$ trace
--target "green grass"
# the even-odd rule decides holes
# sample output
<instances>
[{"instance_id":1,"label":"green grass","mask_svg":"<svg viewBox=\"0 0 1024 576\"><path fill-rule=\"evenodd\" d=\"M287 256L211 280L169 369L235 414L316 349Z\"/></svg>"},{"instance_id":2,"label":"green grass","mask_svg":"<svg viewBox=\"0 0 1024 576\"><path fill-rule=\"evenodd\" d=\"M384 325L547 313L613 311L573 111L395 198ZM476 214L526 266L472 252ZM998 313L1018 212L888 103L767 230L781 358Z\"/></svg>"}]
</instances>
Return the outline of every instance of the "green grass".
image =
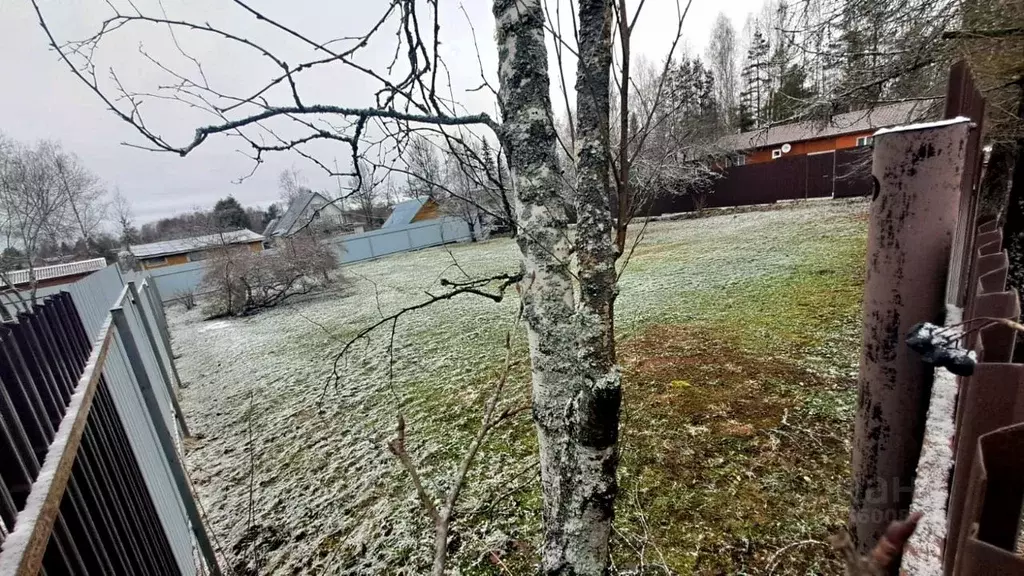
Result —
<instances>
[{"instance_id":1,"label":"green grass","mask_svg":"<svg viewBox=\"0 0 1024 576\"><path fill-rule=\"evenodd\" d=\"M843 524L848 502L843 487L848 471L864 265L865 205L835 202L776 211L651 224L621 278L616 318L620 362L624 372L620 485L612 553L618 569L662 564L679 574L840 574L840 569L825 545L798 544L773 558L779 548L807 540L821 541ZM268 570L293 573L421 573L429 558L431 534L406 477L384 448L400 406L408 422L409 444L431 491L443 492L479 422L480 408L505 355L501 343L518 307L514 295L499 304L471 296L444 303L402 319L396 332L394 382L387 381L386 330L352 353L322 411L315 406L340 341L375 320L378 300L385 313L421 299L424 290L437 290L437 277L459 278L451 259L476 276L516 270L516 248L507 239L395 256L345 269L351 284L341 295L292 305L232 323L223 331L201 333L194 316L173 319L184 379L194 382L182 399L192 427L207 435L188 455L216 529L229 541L240 538L247 495L239 471L228 473L224 450L246 440L247 389L258 390L257 516L293 537L268 555ZM531 422L525 416L497 430L484 446L460 502L452 560L462 574L531 573L540 536L540 497L536 477L536 445ZM514 339L518 360L504 401L515 406L529 399L529 373L522 330ZM301 529L314 535L294 538Z\"/></svg>"}]
</instances>

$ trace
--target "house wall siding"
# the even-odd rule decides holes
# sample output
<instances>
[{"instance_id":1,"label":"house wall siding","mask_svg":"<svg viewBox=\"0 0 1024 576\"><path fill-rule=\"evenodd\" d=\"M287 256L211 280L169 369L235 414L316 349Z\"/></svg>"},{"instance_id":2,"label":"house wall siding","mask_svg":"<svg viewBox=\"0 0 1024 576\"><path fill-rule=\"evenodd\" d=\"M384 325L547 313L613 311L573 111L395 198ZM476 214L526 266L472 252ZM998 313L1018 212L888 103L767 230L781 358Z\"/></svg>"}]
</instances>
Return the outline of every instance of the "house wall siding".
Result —
<instances>
[{"instance_id":1,"label":"house wall siding","mask_svg":"<svg viewBox=\"0 0 1024 576\"><path fill-rule=\"evenodd\" d=\"M159 257L143 259L141 263L143 268L147 270L159 268L174 265L188 263L188 258L187 254L175 254L173 255L167 255L162 261Z\"/></svg>"},{"instance_id":2,"label":"house wall siding","mask_svg":"<svg viewBox=\"0 0 1024 576\"><path fill-rule=\"evenodd\" d=\"M787 158L827 151L848 149L857 147L857 138L871 136L875 130L869 130L839 136L815 139L796 142L791 142L792 150L788 153L784 154L782 158ZM781 144L769 147L759 148L746 154L746 164L754 164L772 161L772 150L780 148Z\"/></svg>"},{"instance_id":3,"label":"house wall siding","mask_svg":"<svg viewBox=\"0 0 1024 576\"><path fill-rule=\"evenodd\" d=\"M428 200L420 209L414 217L411 222L418 222L440 218L439 205L432 200Z\"/></svg>"},{"instance_id":4,"label":"house wall siding","mask_svg":"<svg viewBox=\"0 0 1024 576\"><path fill-rule=\"evenodd\" d=\"M189 253L178 254L168 255L161 261L159 257L151 258L146 258L141 260L142 269L149 270L188 263L197 260L190 258ZM260 252L264 250L262 241L256 241L245 244L251 252ZM193 251L193 253L198 252L207 252L205 251Z\"/></svg>"}]
</instances>

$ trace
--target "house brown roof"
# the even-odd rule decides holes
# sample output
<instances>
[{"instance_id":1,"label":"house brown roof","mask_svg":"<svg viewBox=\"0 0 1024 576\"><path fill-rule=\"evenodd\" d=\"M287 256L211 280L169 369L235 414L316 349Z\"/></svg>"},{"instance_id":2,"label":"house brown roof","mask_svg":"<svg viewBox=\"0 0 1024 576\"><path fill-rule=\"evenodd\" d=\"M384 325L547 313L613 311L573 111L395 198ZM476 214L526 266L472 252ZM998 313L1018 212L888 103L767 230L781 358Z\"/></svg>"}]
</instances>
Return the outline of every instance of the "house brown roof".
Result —
<instances>
[{"instance_id":1,"label":"house brown roof","mask_svg":"<svg viewBox=\"0 0 1024 576\"><path fill-rule=\"evenodd\" d=\"M936 100L919 100L897 103L833 116L827 123L807 121L769 127L724 137L719 140L719 145L728 150L747 150L773 146L796 142L878 129L901 124L916 122L933 118Z\"/></svg>"}]
</instances>

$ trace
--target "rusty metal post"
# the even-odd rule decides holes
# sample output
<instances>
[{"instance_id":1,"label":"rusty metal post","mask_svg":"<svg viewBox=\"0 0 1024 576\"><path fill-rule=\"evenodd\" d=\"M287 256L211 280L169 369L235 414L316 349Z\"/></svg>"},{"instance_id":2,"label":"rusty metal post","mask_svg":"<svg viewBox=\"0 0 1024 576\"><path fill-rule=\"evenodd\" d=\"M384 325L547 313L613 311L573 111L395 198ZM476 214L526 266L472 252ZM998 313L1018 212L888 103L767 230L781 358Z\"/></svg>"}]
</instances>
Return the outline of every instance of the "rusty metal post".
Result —
<instances>
[{"instance_id":1,"label":"rusty metal post","mask_svg":"<svg viewBox=\"0 0 1024 576\"><path fill-rule=\"evenodd\" d=\"M913 477L921 446L932 372L905 344L905 336L914 324L925 321L942 324L946 300L946 277L949 266L951 241L957 224L965 147L971 124L965 119L881 131L875 135L872 166L875 188L871 204L867 251L867 277L864 295L863 341L853 453L853 488L850 525L858 549L865 554L874 546L890 522L906 516L913 490Z\"/></svg>"}]
</instances>

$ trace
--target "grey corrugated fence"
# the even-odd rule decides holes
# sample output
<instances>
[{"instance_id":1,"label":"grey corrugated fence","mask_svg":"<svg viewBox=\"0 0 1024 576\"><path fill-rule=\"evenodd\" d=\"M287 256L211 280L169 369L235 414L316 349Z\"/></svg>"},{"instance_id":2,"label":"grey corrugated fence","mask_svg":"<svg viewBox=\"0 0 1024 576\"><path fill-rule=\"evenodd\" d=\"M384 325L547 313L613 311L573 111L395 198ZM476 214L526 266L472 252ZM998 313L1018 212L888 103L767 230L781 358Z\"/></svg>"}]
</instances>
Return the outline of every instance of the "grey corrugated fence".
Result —
<instances>
[{"instance_id":1,"label":"grey corrugated fence","mask_svg":"<svg viewBox=\"0 0 1024 576\"><path fill-rule=\"evenodd\" d=\"M339 262L345 264L368 260L391 254L421 249L470 239L470 229L466 222L457 218L445 217L440 219L413 223L399 228L388 228L335 238L328 241L338 254Z\"/></svg>"},{"instance_id":2,"label":"grey corrugated fence","mask_svg":"<svg viewBox=\"0 0 1024 576\"><path fill-rule=\"evenodd\" d=\"M37 574L41 566L48 573L95 573L197 574L195 543L213 571L218 570L180 459L179 438L187 431L176 401L178 383L159 296L148 282L126 283L114 265L65 288L65 293L48 296L31 314L20 314L16 322L4 325L0 365L0 408L4 409L0 443L1 504L4 543L0 551L0 575Z\"/></svg>"},{"instance_id":3,"label":"grey corrugated fence","mask_svg":"<svg viewBox=\"0 0 1024 576\"><path fill-rule=\"evenodd\" d=\"M471 236L468 224L459 218L445 217L440 219L418 222L398 228L382 229L328 239L324 241L335 250L339 263L344 265L373 259L388 255L468 240ZM199 261L154 269L147 272L162 296L164 302L176 300L184 293L201 294L205 262Z\"/></svg>"}]
</instances>

